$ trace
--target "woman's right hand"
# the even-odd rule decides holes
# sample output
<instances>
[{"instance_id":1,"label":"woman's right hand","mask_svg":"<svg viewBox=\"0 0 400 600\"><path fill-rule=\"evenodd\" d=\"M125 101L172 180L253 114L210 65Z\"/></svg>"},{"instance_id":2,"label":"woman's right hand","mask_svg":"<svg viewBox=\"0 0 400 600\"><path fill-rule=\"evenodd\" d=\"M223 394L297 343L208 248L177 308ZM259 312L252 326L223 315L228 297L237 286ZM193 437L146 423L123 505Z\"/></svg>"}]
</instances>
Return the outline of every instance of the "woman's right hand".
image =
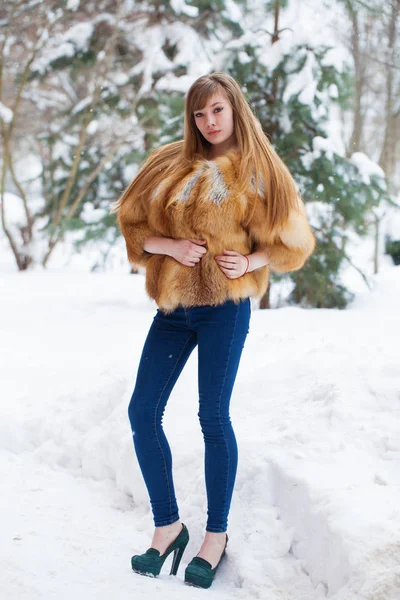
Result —
<instances>
[{"instance_id":1,"label":"woman's right hand","mask_svg":"<svg viewBox=\"0 0 400 600\"><path fill-rule=\"evenodd\" d=\"M186 266L194 267L201 259L203 255L207 253L207 249L203 245L207 243L206 240L180 239L178 240L174 240L170 254L175 260Z\"/></svg>"}]
</instances>

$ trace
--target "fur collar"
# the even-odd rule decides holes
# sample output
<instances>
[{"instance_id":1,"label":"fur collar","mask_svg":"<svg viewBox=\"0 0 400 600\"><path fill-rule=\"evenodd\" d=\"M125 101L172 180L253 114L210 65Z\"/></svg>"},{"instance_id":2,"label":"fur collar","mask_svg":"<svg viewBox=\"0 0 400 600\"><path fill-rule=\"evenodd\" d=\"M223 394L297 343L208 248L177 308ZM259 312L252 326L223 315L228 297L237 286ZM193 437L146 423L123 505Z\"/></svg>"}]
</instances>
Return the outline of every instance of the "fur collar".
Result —
<instances>
[{"instance_id":1,"label":"fur collar","mask_svg":"<svg viewBox=\"0 0 400 600\"><path fill-rule=\"evenodd\" d=\"M168 194L173 203L187 203L202 190L206 192L208 201L216 205L222 205L233 194L238 190L240 167L240 153L235 150L231 150L215 159L208 159L200 157L194 161L188 174L184 169L173 178L177 182L171 186L171 179L167 178L161 182L151 194L151 200L159 199L165 191L169 190ZM258 192L260 196L264 196L264 183L260 174L258 180ZM254 174L249 187L249 193L254 193L255 178Z\"/></svg>"}]
</instances>

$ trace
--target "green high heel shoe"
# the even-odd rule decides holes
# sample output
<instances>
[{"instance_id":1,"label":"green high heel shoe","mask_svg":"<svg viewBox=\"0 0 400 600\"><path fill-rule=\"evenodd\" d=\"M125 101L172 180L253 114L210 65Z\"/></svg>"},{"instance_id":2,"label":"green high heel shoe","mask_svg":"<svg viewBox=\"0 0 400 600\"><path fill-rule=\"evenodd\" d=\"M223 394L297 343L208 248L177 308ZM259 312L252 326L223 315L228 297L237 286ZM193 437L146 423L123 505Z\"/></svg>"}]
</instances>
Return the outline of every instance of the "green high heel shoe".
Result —
<instances>
[{"instance_id":1,"label":"green high heel shoe","mask_svg":"<svg viewBox=\"0 0 400 600\"><path fill-rule=\"evenodd\" d=\"M185 583L196 587L209 588L214 580L215 575L223 557L225 556L226 547L228 542L228 535L226 535L226 543L220 559L218 563L214 569L210 568L213 566L207 561L200 557L194 557L185 569Z\"/></svg>"},{"instance_id":2,"label":"green high heel shoe","mask_svg":"<svg viewBox=\"0 0 400 600\"><path fill-rule=\"evenodd\" d=\"M166 559L171 552L174 552L170 574L171 575L176 575L183 554L189 540L189 534L186 526L182 522L182 530L174 541L167 548L162 556L156 548L149 548L144 554L138 555L134 555L131 560L132 571L140 574L154 577L158 576Z\"/></svg>"}]
</instances>

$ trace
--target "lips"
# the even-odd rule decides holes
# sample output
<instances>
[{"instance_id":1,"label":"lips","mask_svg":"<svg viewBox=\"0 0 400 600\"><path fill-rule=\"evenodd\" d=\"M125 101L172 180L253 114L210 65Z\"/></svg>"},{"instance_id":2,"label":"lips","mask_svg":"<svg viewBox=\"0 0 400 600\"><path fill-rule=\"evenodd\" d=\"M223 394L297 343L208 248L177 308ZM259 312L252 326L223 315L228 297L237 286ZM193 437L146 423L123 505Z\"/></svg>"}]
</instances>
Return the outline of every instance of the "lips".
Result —
<instances>
[{"instance_id":1,"label":"lips","mask_svg":"<svg viewBox=\"0 0 400 600\"><path fill-rule=\"evenodd\" d=\"M221 130L216 130L208 132L210 136L211 135L215 135L221 132L219 131Z\"/></svg>"}]
</instances>

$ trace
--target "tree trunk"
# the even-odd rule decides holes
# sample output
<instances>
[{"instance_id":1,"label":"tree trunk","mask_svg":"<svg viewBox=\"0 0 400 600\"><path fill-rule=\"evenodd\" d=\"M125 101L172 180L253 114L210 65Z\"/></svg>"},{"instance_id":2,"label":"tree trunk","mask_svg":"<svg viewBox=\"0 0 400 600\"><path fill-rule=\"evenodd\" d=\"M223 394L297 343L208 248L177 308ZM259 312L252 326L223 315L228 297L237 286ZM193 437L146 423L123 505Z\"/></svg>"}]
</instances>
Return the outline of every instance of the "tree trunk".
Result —
<instances>
[{"instance_id":1,"label":"tree trunk","mask_svg":"<svg viewBox=\"0 0 400 600\"><path fill-rule=\"evenodd\" d=\"M279 40L279 20L280 4L279 0L275 0L274 13L274 30L271 39L271 45ZM271 282L269 281L267 290L263 296L260 301L259 308L262 309L270 309L270 290ZM278 87L278 83L276 79L272 83L271 97L270 102L275 104L277 93ZM270 135L269 136L271 143L273 143L272 135L272 131L269 132L265 132Z\"/></svg>"},{"instance_id":2,"label":"tree trunk","mask_svg":"<svg viewBox=\"0 0 400 600\"><path fill-rule=\"evenodd\" d=\"M359 42L360 34L358 15L353 6L351 0L346 0L346 7L352 23L351 49L353 57L355 76L355 91L354 104L353 129L349 144L347 151L347 156L349 156L354 152L360 151L364 122L364 116L362 110L362 98L364 94L365 82L365 65L363 65Z\"/></svg>"},{"instance_id":3,"label":"tree trunk","mask_svg":"<svg viewBox=\"0 0 400 600\"><path fill-rule=\"evenodd\" d=\"M377 216L375 216L375 223L374 221L375 229L374 250L374 272L375 276L378 273L379 269L379 238L380 218Z\"/></svg>"},{"instance_id":4,"label":"tree trunk","mask_svg":"<svg viewBox=\"0 0 400 600\"><path fill-rule=\"evenodd\" d=\"M262 309L270 309L270 281L268 284L268 287L265 293L261 299L260 302L259 308Z\"/></svg>"},{"instance_id":5,"label":"tree trunk","mask_svg":"<svg viewBox=\"0 0 400 600\"><path fill-rule=\"evenodd\" d=\"M396 63L396 26L400 11L400 0L392 3L392 10L388 30L388 50L386 72L386 95L385 118L385 134L379 162L379 164L384 171L389 183L395 172L396 150L396 129L397 121L394 106L394 75L393 70Z\"/></svg>"}]
</instances>

